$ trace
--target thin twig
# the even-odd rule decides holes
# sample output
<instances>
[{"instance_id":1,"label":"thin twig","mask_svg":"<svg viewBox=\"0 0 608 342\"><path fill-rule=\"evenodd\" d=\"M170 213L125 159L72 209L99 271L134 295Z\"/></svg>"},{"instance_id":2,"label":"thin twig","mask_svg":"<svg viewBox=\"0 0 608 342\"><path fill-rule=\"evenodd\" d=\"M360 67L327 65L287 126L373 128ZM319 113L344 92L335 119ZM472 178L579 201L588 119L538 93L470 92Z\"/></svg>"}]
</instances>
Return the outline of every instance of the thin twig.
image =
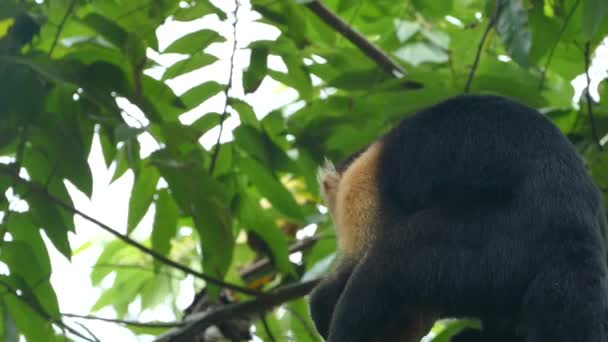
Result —
<instances>
[{"instance_id":1,"label":"thin twig","mask_svg":"<svg viewBox=\"0 0 608 342\"><path fill-rule=\"evenodd\" d=\"M475 56L474 61L469 73L464 89L465 94L469 92L473 79L479 63L482 50L486 40L491 30L494 26L499 16L501 5L501 0L497 0L494 6L493 12L483 33L478 45Z\"/></svg>"},{"instance_id":2,"label":"thin twig","mask_svg":"<svg viewBox=\"0 0 608 342\"><path fill-rule=\"evenodd\" d=\"M552 46L541 74L541 79L539 83L539 89L543 89L546 78L546 74L550 65L557 46L560 41L562 36L566 29L569 23L571 18L578 6L581 0L577 0L565 18L564 23L558 34L557 38Z\"/></svg>"},{"instance_id":3,"label":"thin twig","mask_svg":"<svg viewBox=\"0 0 608 342\"><path fill-rule=\"evenodd\" d=\"M211 284L242 293L254 296L264 295L260 292L252 289L225 282L201 272L195 270L170 259L123 234L96 219L66 203L47 191L47 189L31 182L25 180L15 174L6 166L0 164L0 172L10 175L19 182L27 186L32 190L42 195L55 204L67 211L71 213L79 216L94 224L118 238L118 239L150 256L156 260L164 264L201 279Z\"/></svg>"},{"instance_id":4,"label":"thin twig","mask_svg":"<svg viewBox=\"0 0 608 342\"><path fill-rule=\"evenodd\" d=\"M101 340L85 325L79 322L75 322L75 324L76 324L86 331L91 337L95 342L101 342Z\"/></svg>"},{"instance_id":5,"label":"thin twig","mask_svg":"<svg viewBox=\"0 0 608 342\"><path fill-rule=\"evenodd\" d=\"M154 342L188 341L194 336L210 327L235 317L239 317L258 314L261 311L270 309L283 303L306 295L317 285L319 280L311 281L287 285L272 291L265 296L242 302L224 306L208 311L193 314L186 319L186 325L180 328L174 329L158 337Z\"/></svg>"},{"instance_id":6,"label":"thin twig","mask_svg":"<svg viewBox=\"0 0 608 342\"><path fill-rule=\"evenodd\" d=\"M362 51L366 55L382 68L386 72L391 75L397 77L401 77L406 75L406 70L396 63L390 57L362 35L350 26L319 1L306 2L306 6L322 20L328 25L341 34Z\"/></svg>"},{"instance_id":7,"label":"thin twig","mask_svg":"<svg viewBox=\"0 0 608 342\"><path fill-rule=\"evenodd\" d=\"M259 260L243 269L240 273L241 278L247 283L249 279L257 279L259 274L265 274L268 272L273 271L273 265L269 258L266 257ZM299 240L291 245L288 250L289 254L300 252L308 249L315 245L320 238L316 236L305 238L306 239Z\"/></svg>"},{"instance_id":8,"label":"thin twig","mask_svg":"<svg viewBox=\"0 0 608 342\"><path fill-rule=\"evenodd\" d=\"M87 341L96 342L73 328L67 325L60 320L54 318L41 307L37 302L27 298L25 295L19 295L16 288L15 289L12 285L0 279L0 285L4 287L8 293L29 307L40 316L40 317L49 322L56 325L62 329L68 331L74 335L79 337Z\"/></svg>"},{"instance_id":9,"label":"thin twig","mask_svg":"<svg viewBox=\"0 0 608 342\"><path fill-rule=\"evenodd\" d=\"M599 150L603 150L597 130L593 113L593 100L590 93L590 85L591 81L589 73L590 65L590 42L586 42L584 50L585 68L585 73L587 85L586 89L585 94L587 109L587 113L589 118L592 134L594 141L597 145Z\"/></svg>"},{"instance_id":10,"label":"thin twig","mask_svg":"<svg viewBox=\"0 0 608 342\"><path fill-rule=\"evenodd\" d=\"M317 335L315 329L309 325L305 318L298 312L294 310L287 305L286 304L285 309L287 311L293 316L297 319L304 328L311 339L313 341L317 339Z\"/></svg>"},{"instance_id":11,"label":"thin twig","mask_svg":"<svg viewBox=\"0 0 608 342\"><path fill-rule=\"evenodd\" d=\"M161 270L158 270L140 265L132 264L121 264L103 263L98 263L90 267L94 269L99 268L124 269L135 269L156 274L162 276L171 280L176 280L180 281L185 279L175 275L169 272Z\"/></svg>"},{"instance_id":12,"label":"thin twig","mask_svg":"<svg viewBox=\"0 0 608 342\"><path fill-rule=\"evenodd\" d=\"M276 339L272 333L272 332L268 323L266 317L264 313L260 313L260 319L264 328L266 335L270 341L271 342L276 342Z\"/></svg>"},{"instance_id":13,"label":"thin twig","mask_svg":"<svg viewBox=\"0 0 608 342\"><path fill-rule=\"evenodd\" d=\"M54 38L48 53L48 56L51 56L58 42L60 36L67 21L67 20L73 11L75 7L77 1L76 0L72 0L69 5L66 11L66 12L62 18L60 23L57 28Z\"/></svg>"},{"instance_id":14,"label":"thin twig","mask_svg":"<svg viewBox=\"0 0 608 342\"><path fill-rule=\"evenodd\" d=\"M234 67L234 60L237 48L237 30L238 18L239 4L238 0L234 0L235 8L233 13L234 17L234 20L232 25L233 29L233 44L230 59L230 65L228 79L226 86L224 87L225 101L223 110L222 114L220 118L220 126L214 150L211 158L211 162L209 170L210 174L213 174L219 154L221 147L220 141L222 136L224 125L225 120L228 114L229 96L229 92L232 87L232 82Z\"/></svg>"},{"instance_id":15,"label":"thin twig","mask_svg":"<svg viewBox=\"0 0 608 342\"><path fill-rule=\"evenodd\" d=\"M127 320L113 319L95 316L87 315L81 315L69 313L62 313L61 315L65 317L75 318L89 320L94 320L106 322L110 323L114 323L137 327L158 328L171 328L183 326L186 323L182 322L143 322Z\"/></svg>"}]
</instances>

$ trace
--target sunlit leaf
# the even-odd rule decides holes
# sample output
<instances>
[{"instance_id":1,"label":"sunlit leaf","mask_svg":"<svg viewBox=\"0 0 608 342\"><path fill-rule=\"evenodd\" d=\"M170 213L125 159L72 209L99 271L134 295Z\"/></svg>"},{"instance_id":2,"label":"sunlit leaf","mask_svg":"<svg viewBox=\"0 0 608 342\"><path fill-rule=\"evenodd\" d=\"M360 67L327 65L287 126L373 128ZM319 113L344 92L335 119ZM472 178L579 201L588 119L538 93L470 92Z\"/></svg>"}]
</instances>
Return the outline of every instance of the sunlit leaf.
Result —
<instances>
[{"instance_id":1,"label":"sunlit leaf","mask_svg":"<svg viewBox=\"0 0 608 342\"><path fill-rule=\"evenodd\" d=\"M144 167L137 176L134 183L129 204L127 231L128 233L132 232L144 216L153 200L153 196L156 191L157 184L160 177L160 175L155 167Z\"/></svg>"},{"instance_id":2,"label":"sunlit leaf","mask_svg":"<svg viewBox=\"0 0 608 342\"><path fill-rule=\"evenodd\" d=\"M164 49L163 53L173 53L192 54L203 50L212 43L220 42L224 42L226 39L215 31L207 29L204 29L188 34L178 39L172 43L166 48Z\"/></svg>"},{"instance_id":3,"label":"sunlit leaf","mask_svg":"<svg viewBox=\"0 0 608 342\"><path fill-rule=\"evenodd\" d=\"M414 66L417 66L422 63L444 63L448 61L448 56L447 52L437 46L426 43L418 42L414 43L408 44L396 51L395 54L398 58L403 60Z\"/></svg>"},{"instance_id":4,"label":"sunlit leaf","mask_svg":"<svg viewBox=\"0 0 608 342\"><path fill-rule=\"evenodd\" d=\"M163 75L163 79L171 79L190 72L206 66L211 64L219 60L215 56L203 53L199 53L195 55L178 62L177 62L167 69Z\"/></svg>"},{"instance_id":5,"label":"sunlit leaf","mask_svg":"<svg viewBox=\"0 0 608 342\"><path fill-rule=\"evenodd\" d=\"M531 46L531 35L528 26L528 18L527 13L521 1L500 0L496 4L500 9L499 16L496 25L496 29L500 36L503 43L506 47L509 54L517 63L525 67L528 66L528 62Z\"/></svg>"},{"instance_id":6,"label":"sunlit leaf","mask_svg":"<svg viewBox=\"0 0 608 342\"><path fill-rule=\"evenodd\" d=\"M158 252L164 255L167 255L171 247L171 240L176 234L177 230L179 210L170 193L166 190L160 190L156 202L156 207L153 228L151 238L153 248Z\"/></svg>"}]
</instances>

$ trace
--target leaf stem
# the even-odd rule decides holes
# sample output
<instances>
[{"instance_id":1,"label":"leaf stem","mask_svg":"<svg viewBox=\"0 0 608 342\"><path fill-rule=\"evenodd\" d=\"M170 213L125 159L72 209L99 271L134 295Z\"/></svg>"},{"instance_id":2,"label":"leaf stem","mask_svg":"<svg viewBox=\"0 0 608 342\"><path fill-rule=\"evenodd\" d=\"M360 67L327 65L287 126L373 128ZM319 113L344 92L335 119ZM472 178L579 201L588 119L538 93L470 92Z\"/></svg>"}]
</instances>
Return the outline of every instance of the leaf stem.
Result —
<instances>
[{"instance_id":1,"label":"leaf stem","mask_svg":"<svg viewBox=\"0 0 608 342\"><path fill-rule=\"evenodd\" d=\"M232 87L232 81L234 69L234 60L237 48L237 30L238 18L239 4L238 0L234 0L235 8L233 12L234 20L232 24L233 30L233 42L231 54L230 59L230 65L228 79L227 83L224 89L225 99L224 107L220 119L220 126L219 131L212 156L210 165L209 172L212 175L215 169L217 160L221 147L220 141L222 136L225 120L228 114L229 99L229 92Z\"/></svg>"}]
</instances>

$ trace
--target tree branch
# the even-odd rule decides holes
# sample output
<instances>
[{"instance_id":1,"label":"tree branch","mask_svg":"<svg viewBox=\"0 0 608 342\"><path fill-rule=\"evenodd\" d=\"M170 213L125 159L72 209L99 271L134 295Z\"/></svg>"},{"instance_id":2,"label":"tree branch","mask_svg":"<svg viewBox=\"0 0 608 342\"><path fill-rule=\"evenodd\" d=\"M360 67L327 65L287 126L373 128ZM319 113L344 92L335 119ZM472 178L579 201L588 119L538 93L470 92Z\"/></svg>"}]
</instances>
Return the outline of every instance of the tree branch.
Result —
<instances>
[{"instance_id":1,"label":"tree branch","mask_svg":"<svg viewBox=\"0 0 608 342\"><path fill-rule=\"evenodd\" d=\"M564 23L560 31L556 40L551 48L546 62L542 71L541 79L539 83L539 89L543 89L546 78L546 74L549 67L551 63L554 53L559 42L569 23L572 16L579 5L580 1L581 0L577 0L565 18Z\"/></svg>"},{"instance_id":2,"label":"tree branch","mask_svg":"<svg viewBox=\"0 0 608 342\"><path fill-rule=\"evenodd\" d=\"M23 303L29 307L41 317L45 320L59 327L68 331L74 335L79 337L87 341L94 342L96 341L85 336L78 331L59 320L53 317L42 308L37 302L27 298L25 295L19 295L16 288L15 289L12 285L0 279L0 285L4 287L8 293L16 298Z\"/></svg>"},{"instance_id":3,"label":"tree branch","mask_svg":"<svg viewBox=\"0 0 608 342\"><path fill-rule=\"evenodd\" d=\"M106 322L110 323L114 323L137 327L160 328L171 328L183 326L186 323L182 322L144 322L125 320L105 318L96 316L86 315L82 315L67 313L60 314L65 317L75 318L89 320L94 320Z\"/></svg>"},{"instance_id":4,"label":"tree branch","mask_svg":"<svg viewBox=\"0 0 608 342\"><path fill-rule=\"evenodd\" d=\"M71 0L71 1L61 21L57 27L57 30L50 48L48 54L49 58L51 56L58 42L60 36L67 21L67 20L73 11L75 7L77 1L75 0Z\"/></svg>"},{"instance_id":5,"label":"tree branch","mask_svg":"<svg viewBox=\"0 0 608 342\"><path fill-rule=\"evenodd\" d=\"M232 25L233 29L233 44L230 59L230 67L229 72L228 81L224 89L225 99L224 107L220 119L220 127L215 146L211 159L210 169L209 170L210 174L213 174L219 154L221 147L220 141L223 132L224 124L226 118L228 114L229 96L229 92L232 87L232 82L234 67L234 58L236 53L237 47L237 33L238 15L239 5L238 0L234 0L235 8L233 13L234 17L234 21Z\"/></svg>"},{"instance_id":6,"label":"tree branch","mask_svg":"<svg viewBox=\"0 0 608 342\"><path fill-rule=\"evenodd\" d=\"M258 278L258 274L265 274L273 270L273 266L269 258L262 258L244 269L240 272L240 276L246 283L250 283L249 279L250 280ZM307 249L313 246L320 238L316 236L299 240L289 247L289 252L290 254L302 251Z\"/></svg>"},{"instance_id":7,"label":"tree branch","mask_svg":"<svg viewBox=\"0 0 608 342\"><path fill-rule=\"evenodd\" d=\"M79 322L75 322L75 323L88 333L95 342L101 342L101 340L85 325Z\"/></svg>"},{"instance_id":8,"label":"tree branch","mask_svg":"<svg viewBox=\"0 0 608 342\"><path fill-rule=\"evenodd\" d=\"M170 259L161 254L121 233L96 219L64 202L47 191L47 189L38 185L23 179L13 172L8 165L0 165L0 172L8 175L12 177L18 182L25 185L32 191L39 193L58 206L71 213L79 216L94 224L118 238L118 239L150 256L156 260L164 264L201 279L211 284L253 296L264 295L258 291L233 284L225 282L181 264Z\"/></svg>"},{"instance_id":9,"label":"tree branch","mask_svg":"<svg viewBox=\"0 0 608 342\"><path fill-rule=\"evenodd\" d=\"M258 314L262 310L267 310L288 301L302 297L309 293L317 284L319 280L290 284L272 291L264 296L239 303L231 304L204 312L193 314L186 319L186 325L180 328L174 329L156 339L155 342L185 341L189 341L191 337L205 330L209 327L230 319L236 317Z\"/></svg>"},{"instance_id":10,"label":"tree branch","mask_svg":"<svg viewBox=\"0 0 608 342\"><path fill-rule=\"evenodd\" d=\"M603 150L597 130L594 117L592 108L593 104L593 100L590 93L590 85L591 81L589 73L590 63L590 42L586 42L584 50L585 68L585 73L587 85L585 92L586 103L587 107L587 113L589 118L592 134L594 141L597 145L599 150Z\"/></svg>"},{"instance_id":11,"label":"tree branch","mask_svg":"<svg viewBox=\"0 0 608 342\"><path fill-rule=\"evenodd\" d=\"M382 68L381 69L392 76L399 77L405 76L407 72L374 44L368 40L319 1L306 2L306 6L324 22L347 39L361 50L366 55Z\"/></svg>"},{"instance_id":12,"label":"tree branch","mask_svg":"<svg viewBox=\"0 0 608 342\"><path fill-rule=\"evenodd\" d=\"M267 321L265 314L263 313L264 312L260 313L260 319L262 323L266 334L270 342L276 342L276 339L272 333L272 332Z\"/></svg>"},{"instance_id":13,"label":"tree branch","mask_svg":"<svg viewBox=\"0 0 608 342\"><path fill-rule=\"evenodd\" d=\"M494 26L499 16L501 7L501 0L497 0L494 6L493 12L491 17L490 17L487 25L478 44L473 64L469 73L464 89L465 94L469 92L476 71L479 63L482 50L488 35L491 30Z\"/></svg>"}]
</instances>

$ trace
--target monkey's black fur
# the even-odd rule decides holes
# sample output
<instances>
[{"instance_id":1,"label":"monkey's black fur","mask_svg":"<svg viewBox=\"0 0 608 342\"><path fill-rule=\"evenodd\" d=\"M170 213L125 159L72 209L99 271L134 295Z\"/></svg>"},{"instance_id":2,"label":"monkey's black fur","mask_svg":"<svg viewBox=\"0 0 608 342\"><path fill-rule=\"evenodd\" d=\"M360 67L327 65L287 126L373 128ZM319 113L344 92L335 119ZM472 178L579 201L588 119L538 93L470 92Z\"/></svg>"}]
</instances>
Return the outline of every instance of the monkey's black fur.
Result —
<instances>
[{"instance_id":1,"label":"monkey's black fur","mask_svg":"<svg viewBox=\"0 0 608 342\"><path fill-rule=\"evenodd\" d=\"M417 317L476 317L482 320L484 332L465 331L453 341L608 342L608 297L606 219L599 193L570 142L547 118L527 106L497 96L459 96L427 108L408 118L379 140L381 150L375 177L379 191L378 222L371 227L375 236L368 249L360 251L357 258L344 258L333 273L311 295L311 314L319 332L331 342L375 342L397 317L403 329L414 328ZM492 329L496 322L506 322L507 330Z\"/></svg>"}]
</instances>

